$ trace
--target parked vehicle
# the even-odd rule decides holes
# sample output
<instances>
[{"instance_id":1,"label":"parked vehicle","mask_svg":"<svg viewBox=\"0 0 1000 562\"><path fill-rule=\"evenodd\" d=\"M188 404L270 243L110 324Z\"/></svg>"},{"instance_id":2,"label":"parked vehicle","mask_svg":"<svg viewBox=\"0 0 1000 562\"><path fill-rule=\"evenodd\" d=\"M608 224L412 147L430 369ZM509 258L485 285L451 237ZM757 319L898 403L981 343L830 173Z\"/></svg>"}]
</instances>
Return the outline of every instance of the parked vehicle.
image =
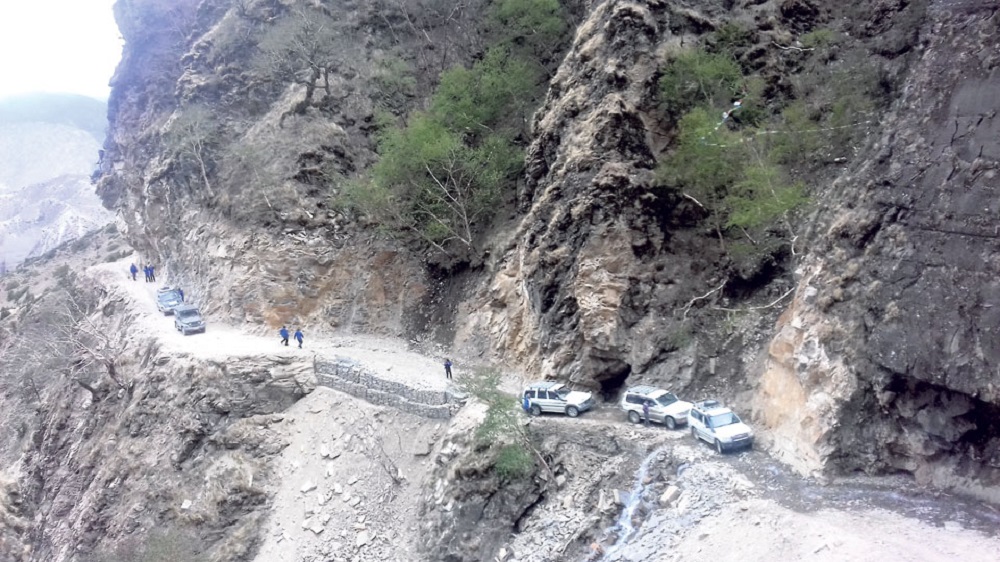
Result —
<instances>
[{"instance_id":1,"label":"parked vehicle","mask_svg":"<svg viewBox=\"0 0 1000 562\"><path fill-rule=\"evenodd\" d=\"M190 304L182 304L174 308L174 313L175 317L174 324L176 329L186 336L191 333L205 332L206 325L197 307Z\"/></svg>"},{"instance_id":2,"label":"parked vehicle","mask_svg":"<svg viewBox=\"0 0 1000 562\"><path fill-rule=\"evenodd\" d=\"M572 391L563 384L555 382L536 382L524 388L523 398L527 398L529 402L529 414L536 416L544 412L555 413L563 413L571 417L577 417L580 413L591 409L595 404L591 392Z\"/></svg>"},{"instance_id":3,"label":"parked vehicle","mask_svg":"<svg viewBox=\"0 0 1000 562\"><path fill-rule=\"evenodd\" d=\"M649 421L663 424L671 430L688 423L688 417L693 404L679 399L672 393L666 390L651 386L643 385L627 389L622 398L621 403L622 409L626 411L629 421L637 424L643 422L643 404L650 401L649 412Z\"/></svg>"},{"instance_id":4,"label":"parked vehicle","mask_svg":"<svg viewBox=\"0 0 1000 562\"><path fill-rule=\"evenodd\" d=\"M743 423L736 414L715 400L707 400L695 404L690 413L689 420L692 436L712 444L716 449L720 453L742 448L748 448L752 447L754 435L750 427Z\"/></svg>"},{"instance_id":5,"label":"parked vehicle","mask_svg":"<svg viewBox=\"0 0 1000 562\"><path fill-rule=\"evenodd\" d=\"M179 290L167 287L162 288L157 290L156 300L157 308L159 311L165 315L170 315L174 313L174 309L183 302Z\"/></svg>"}]
</instances>

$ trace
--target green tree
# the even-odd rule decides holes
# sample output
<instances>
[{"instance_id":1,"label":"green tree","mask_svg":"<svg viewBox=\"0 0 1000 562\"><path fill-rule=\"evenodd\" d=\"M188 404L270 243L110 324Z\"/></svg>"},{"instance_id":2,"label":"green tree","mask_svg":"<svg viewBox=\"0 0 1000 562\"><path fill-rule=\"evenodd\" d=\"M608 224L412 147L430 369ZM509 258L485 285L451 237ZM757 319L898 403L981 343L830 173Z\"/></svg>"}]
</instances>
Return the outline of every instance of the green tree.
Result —
<instances>
[{"instance_id":1,"label":"green tree","mask_svg":"<svg viewBox=\"0 0 1000 562\"><path fill-rule=\"evenodd\" d=\"M501 376L498 371L491 369L482 369L462 380L463 390L487 406L485 417L476 430L475 437L478 443L489 446L495 450L494 469L501 478L509 480L525 478L535 470L536 460L548 469L539 452L535 449L519 414L518 399L500 389Z\"/></svg>"},{"instance_id":2,"label":"green tree","mask_svg":"<svg viewBox=\"0 0 1000 562\"><path fill-rule=\"evenodd\" d=\"M467 133L477 138L490 133L500 133L512 137L522 130L529 108L534 106L538 97L541 71L539 66L514 56L508 48L498 47L488 51L485 56L470 69L460 67L454 68L442 74L440 83L432 98L430 112L452 131Z\"/></svg>"}]
</instances>

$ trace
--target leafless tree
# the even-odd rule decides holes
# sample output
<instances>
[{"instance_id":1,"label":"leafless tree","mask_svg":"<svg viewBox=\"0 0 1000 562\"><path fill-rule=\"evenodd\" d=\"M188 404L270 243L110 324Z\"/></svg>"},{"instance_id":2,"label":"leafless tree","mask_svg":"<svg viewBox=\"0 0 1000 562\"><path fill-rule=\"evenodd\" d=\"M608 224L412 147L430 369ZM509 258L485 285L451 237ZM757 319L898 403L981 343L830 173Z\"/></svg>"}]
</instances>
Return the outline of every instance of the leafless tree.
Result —
<instances>
[{"instance_id":1,"label":"leafless tree","mask_svg":"<svg viewBox=\"0 0 1000 562\"><path fill-rule=\"evenodd\" d=\"M171 123L167 136L168 143L182 167L194 166L209 196L213 198L215 194L209 177L213 168L215 148L218 142L218 125L210 110L204 106L197 105L184 108Z\"/></svg>"},{"instance_id":2,"label":"leafless tree","mask_svg":"<svg viewBox=\"0 0 1000 562\"><path fill-rule=\"evenodd\" d=\"M96 401L103 397L98 387L86 381L86 374L94 370L103 373L117 385L119 389L128 389L129 383L122 378L118 370L120 361L125 350L126 342L95 321L95 317L102 312L96 309L96 302L88 303L84 294L70 290L64 290L54 323L55 331L54 337L48 339L46 345L50 352L64 354L69 350L72 358L68 371L73 381L90 392Z\"/></svg>"},{"instance_id":3,"label":"leafless tree","mask_svg":"<svg viewBox=\"0 0 1000 562\"><path fill-rule=\"evenodd\" d=\"M289 113L302 114L313 104L316 88L322 87L327 97L331 96L330 75L337 62L336 55L339 43L335 20L323 12L299 6L276 23L264 36L258 45L259 52L254 60L254 67L277 79L304 85L306 89L304 98L293 107Z\"/></svg>"}]
</instances>

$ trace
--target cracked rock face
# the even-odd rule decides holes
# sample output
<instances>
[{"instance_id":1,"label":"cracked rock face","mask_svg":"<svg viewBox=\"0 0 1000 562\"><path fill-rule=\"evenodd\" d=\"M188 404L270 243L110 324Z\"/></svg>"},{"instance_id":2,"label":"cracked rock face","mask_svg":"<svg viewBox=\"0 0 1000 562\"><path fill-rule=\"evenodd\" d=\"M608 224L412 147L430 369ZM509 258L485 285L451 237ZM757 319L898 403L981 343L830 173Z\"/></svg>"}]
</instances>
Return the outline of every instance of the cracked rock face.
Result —
<instances>
[{"instance_id":1,"label":"cracked rock face","mask_svg":"<svg viewBox=\"0 0 1000 562\"><path fill-rule=\"evenodd\" d=\"M667 28L674 14L661 2L606 2L595 5L578 29L573 45L551 83L547 100L534 119L535 140L527 152L527 187L521 202L528 209L483 298L487 306L468 307L468 319L459 331L459 343L477 333L488 333L493 352L543 376L564 379L589 387L617 387L628 374L659 369L655 361L668 344L671 311L680 299L679 282L698 286L708 276L696 263L713 255L711 249L695 259L666 238L642 202L648 198L655 162L645 119L647 107L655 101L655 74L661 61L661 46L677 39ZM676 373L654 372L669 381Z\"/></svg>"},{"instance_id":2,"label":"cracked rock face","mask_svg":"<svg viewBox=\"0 0 1000 562\"><path fill-rule=\"evenodd\" d=\"M999 261L1000 237L996 229L997 199L995 193L1000 167L1000 121L996 99L1000 78L995 16L968 7L941 5L932 7L923 31L927 43L908 80L908 86L868 160L836 186L855 204L835 212L815 251L806 260L797 300L786 314L771 348L769 366L763 380L759 410L775 430L776 447L792 450L806 468L818 468L829 462L846 469L911 471L924 480L996 498L1000 477L1000 440L995 416L1000 409L1000 380L995 367L1000 357Z\"/></svg>"}]
</instances>

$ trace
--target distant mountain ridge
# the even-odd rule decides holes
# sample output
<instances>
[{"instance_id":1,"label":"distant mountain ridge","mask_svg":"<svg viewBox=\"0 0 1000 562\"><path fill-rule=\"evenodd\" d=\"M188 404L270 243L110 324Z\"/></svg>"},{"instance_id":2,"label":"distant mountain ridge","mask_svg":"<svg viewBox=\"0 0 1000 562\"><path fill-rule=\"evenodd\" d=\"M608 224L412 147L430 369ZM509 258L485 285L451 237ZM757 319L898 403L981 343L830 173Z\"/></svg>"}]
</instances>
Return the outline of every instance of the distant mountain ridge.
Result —
<instances>
[{"instance_id":1,"label":"distant mountain ridge","mask_svg":"<svg viewBox=\"0 0 1000 562\"><path fill-rule=\"evenodd\" d=\"M40 93L0 98L0 125L31 122L67 125L87 132L98 141L102 143L107 127L107 106L106 102L85 96L72 94L58 94Z\"/></svg>"},{"instance_id":2,"label":"distant mountain ridge","mask_svg":"<svg viewBox=\"0 0 1000 562\"><path fill-rule=\"evenodd\" d=\"M0 99L0 259L13 266L30 257L39 255L61 244L75 239L110 222L112 214L103 208L90 183L89 177L97 161L106 126L106 102L82 96L67 94L37 94Z\"/></svg>"}]
</instances>

